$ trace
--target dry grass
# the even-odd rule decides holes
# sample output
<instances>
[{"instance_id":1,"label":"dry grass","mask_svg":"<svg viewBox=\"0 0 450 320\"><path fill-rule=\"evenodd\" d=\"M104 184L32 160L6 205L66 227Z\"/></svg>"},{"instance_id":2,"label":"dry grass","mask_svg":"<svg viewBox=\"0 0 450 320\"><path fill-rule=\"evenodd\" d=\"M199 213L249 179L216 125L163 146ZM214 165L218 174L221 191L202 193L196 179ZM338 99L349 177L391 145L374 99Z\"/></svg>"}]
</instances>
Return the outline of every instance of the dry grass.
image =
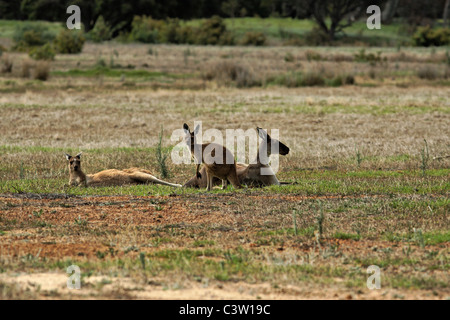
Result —
<instances>
[{"instance_id":1,"label":"dry grass","mask_svg":"<svg viewBox=\"0 0 450 320\"><path fill-rule=\"evenodd\" d=\"M48 79L50 75L50 62L46 61L36 61L35 64L34 69L33 78L39 80L44 81L48 80Z\"/></svg>"},{"instance_id":2,"label":"dry grass","mask_svg":"<svg viewBox=\"0 0 450 320\"><path fill-rule=\"evenodd\" d=\"M422 66L417 72L418 77L422 79L431 80L435 80L441 78L445 76L445 73L442 73L441 70L434 66Z\"/></svg>"},{"instance_id":3,"label":"dry grass","mask_svg":"<svg viewBox=\"0 0 450 320\"><path fill-rule=\"evenodd\" d=\"M0 61L0 73L11 73L12 71L13 66L13 62L9 55L7 54L5 54L1 56Z\"/></svg>"},{"instance_id":4,"label":"dry grass","mask_svg":"<svg viewBox=\"0 0 450 320\"><path fill-rule=\"evenodd\" d=\"M144 90L129 91L109 90L93 93L87 90L81 91L70 90L65 91L14 93L1 96L2 112L0 145L42 146L86 150L91 148L156 147L160 124L164 125L166 135L163 142L164 146L175 145L168 140L172 131L180 128L184 122L191 122L196 119L203 121L204 130L215 127L219 130L262 127L280 129L280 139L290 145L292 152L288 158L303 167L317 167L335 164L354 155L355 144L364 149L367 156L387 157L405 154L418 155L425 137L429 143L432 156L448 152L449 121L447 92L439 88L425 87L421 90L411 90L395 87L361 88L341 88L260 89L222 89L202 91Z\"/></svg>"},{"instance_id":5,"label":"dry grass","mask_svg":"<svg viewBox=\"0 0 450 320\"><path fill-rule=\"evenodd\" d=\"M25 59L22 61L21 76L23 78L30 78L31 74L31 70L33 69L34 65L33 61L29 59Z\"/></svg>"}]
</instances>

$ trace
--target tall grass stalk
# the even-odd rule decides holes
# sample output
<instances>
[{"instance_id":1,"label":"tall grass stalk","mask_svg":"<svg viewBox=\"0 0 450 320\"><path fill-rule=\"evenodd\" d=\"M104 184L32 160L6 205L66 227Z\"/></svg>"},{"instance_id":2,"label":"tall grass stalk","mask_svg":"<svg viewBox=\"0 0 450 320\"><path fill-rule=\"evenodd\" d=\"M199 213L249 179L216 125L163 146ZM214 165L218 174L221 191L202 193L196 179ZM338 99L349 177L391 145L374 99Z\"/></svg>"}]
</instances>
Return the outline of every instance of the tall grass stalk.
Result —
<instances>
[{"instance_id":1,"label":"tall grass stalk","mask_svg":"<svg viewBox=\"0 0 450 320\"><path fill-rule=\"evenodd\" d=\"M363 159L362 155L360 151L356 146L355 144L355 156L358 168L359 168L363 160Z\"/></svg>"},{"instance_id":2,"label":"tall grass stalk","mask_svg":"<svg viewBox=\"0 0 450 320\"><path fill-rule=\"evenodd\" d=\"M426 175L426 171L428 167L429 156L429 152L427 143L426 139L424 139L425 145L421 152L421 161L422 159L421 167L423 175L424 176Z\"/></svg>"},{"instance_id":3,"label":"tall grass stalk","mask_svg":"<svg viewBox=\"0 0 450 320\"><path fill-rule=\"evenodd\" d=\"M163 126L161 129L159 136L159 139L156 151L157 161L159 168L160 173L162 177L163 178L167 178L169 174L166 162L168 155L168 153L163 153L162 148Z\"/></svg>"},{"instance_id":4,"label":"tall grass stalk","mask_svg":"<svg viewBox=\"0 0 450 320\"><path fill-rule=\"evenodd\" d=\"M294 234L296 235L298 234L297 231L297 226L296 221L297 211L294 209L292 213L293 223L294 230Z\"/></svg>"},{"instance_id":5,"label":"tall grass stalk","mask_svg":"<svg viewBox=\"0 0 450 320\"><path fill-rule=\"evenodd\" d=\"M319 201L319 215L317 218L317 227L318 231L319 239L322 239L323 233L323 227L324 217L323 206L321 201Z\"/></svg>"}]
</instances>

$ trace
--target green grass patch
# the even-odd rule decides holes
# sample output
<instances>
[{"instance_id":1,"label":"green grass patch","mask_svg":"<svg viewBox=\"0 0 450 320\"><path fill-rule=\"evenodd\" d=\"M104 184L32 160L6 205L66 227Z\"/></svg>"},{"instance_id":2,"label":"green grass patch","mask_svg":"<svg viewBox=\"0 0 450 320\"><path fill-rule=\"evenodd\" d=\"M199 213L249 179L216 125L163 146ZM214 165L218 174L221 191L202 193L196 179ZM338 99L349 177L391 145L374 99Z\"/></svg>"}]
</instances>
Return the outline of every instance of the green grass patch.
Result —
<instances>
[{"instance_id":1,"label":"green grass patch","mask_svg":"<svg viewBox=\"0 0 450 320\"><path fill-rule=\"evenodd\" d=\"M332 236L334 239L351 240L356 240L356 241L361 239L361 236L358 234L353 234L341 232L337 232Z\"/></svg>"},{"instance_id":2,"label":"green grass patch","mask_svg":"<svg viewBox=\"0 0 450 320\"><path fill-rule=\"evenodd\" d=\"M431 231L429 232L416 232L400 233L386 232L382 237L382 239L394 242L412 242L418 245L435 245L445 243L450 243L450 231Z\"/></svg>"},{"instance_id":3,"label":"green grass patch","mask_svg":"<svg viewBox=\"0 0 450 320\"><path fill-rule=\"evenodd\" d=\"M441 169L439 170L429 170L435 175L425 178L421 177L421 172L418 170L406 172L405 171L401 174L390 172L377 171L363 172L323 171L305 171L289 172L285 173L286 177L291 180L295 180L295 184L278 186L270 186L263 190L268 193L295 193L309 195L348 195L401 194L447 194L450 189L450 184L448 181L449 169Z\"/></svg>"},{"instance_id":4,"label":"green grass patch","mask_svg":"<svg viewBox=\"0 0 450 320\"><path fill-rule=\"evenodd\" d=\"M38 21L34 21L30 22L31 21L10 20L6 20L0 19L0 38L8 38L12 39L17 28L29 24L40 25L46 27L52 33L56 36L60 30L62 30L65 26L59 22Z\"/></svg>"},{"instance_id":5,"label":"green grass patch","mask_svg":"<svg viewBox=\"0 0 450 320\"><path fill-rule=\"evenodd\" d=\"M191 77L191 75L183 74L172 74L164 72L159 72L143 70L130 70L112 69L107 67L97 66L90 69L73 69L66 71L53 71L51 74L55 76L68 77L96 77L100 76L109 77L120 77L124 76L130 78L141 78L145 80L162 79L175 79L186 78Z\"/></svg>"}]
</instances>

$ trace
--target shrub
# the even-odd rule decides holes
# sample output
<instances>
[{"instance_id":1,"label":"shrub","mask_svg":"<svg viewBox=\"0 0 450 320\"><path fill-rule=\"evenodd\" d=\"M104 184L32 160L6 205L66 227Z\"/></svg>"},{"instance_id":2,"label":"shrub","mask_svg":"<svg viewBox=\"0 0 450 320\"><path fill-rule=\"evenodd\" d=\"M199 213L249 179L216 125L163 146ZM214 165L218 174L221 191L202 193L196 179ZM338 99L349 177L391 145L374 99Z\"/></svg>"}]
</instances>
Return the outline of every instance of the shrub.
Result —
<instances>
[{"instance_id":1,"label":"shrub","mask_svg":"<svg viewBox=\"0 0 450 320\"><path fill-rule=\"evenodd\" d=\"M306 58L309 61L317 61L324 60L320 54L316 52L311 50L308 50L305 52Z\"/></svg>"},{"instance_id":2,"label":"shrub","mask_svg":"<svg viewBox=\"0 0 450 320\"><path fill-rule=\"evenodd\" d=\"M343 76L343 84L346 85L351 85L355 84L355 80L354 76L350 74L347 74Z\"/></svg>"},{"instance_id":3,"label":"shrub","mask_svg":"<svg viewBox=\"0 0 450 320\"><path fill-rule=\"evenodd\" d=\"M353 85L355 82L354 76L352 75L347 74L345 75L337 75L332 78L327 80L326 83L327 85L335 87L343 85Z\"/></svg>"},{"instance_id":4,"label":"shrub","mask_svg":"<svg viewBox=\"0 0 450 320\"><path fill-rule=\"evenodd\" d=\"M26 22L28 23L21 24L16 27L13 35L13 39L15 43L13 49L20 51L27 51L30 47L41 46L54 40L55 36L49 29L46 25L38 22Z\"/></svg>"},{"instance_id":5,"label":"shrub","mask_svg":"<svg viewBox=\"0 0 450 320\"><path fill-rule=\"evenodd\" d=\"M294 60L295 59L293 54L289 52L285 54L284 59L285 62L293 62Z\"/></svg>"},{"instance_id":6,"label":"shrub","mask_svg":"<svg viewBox=\"0 0 450 320\"><path fill-rule=\"evenodd\" d=\"M29 56L35 60L54 60L55 55L55 51L49 43L48 43L43 46L34 48L30 51Z\"/></svg>"},{"instance_id":7,"label":"shrub","mask_svg":"<svg viewBox=\"0 0 450 320\"><path fill-rule=\"evenodd\" d=\"M215 45L231 45L235 43L234 35L226 30L226 25L220 17L214 17L205 21L198 27L193 27L181 24L178 19L156 20L146 16L135 16L132 23L132 29L129 36L129 40L147 43L163 43L186 44Z\"/></svg>"},{"instance_id":8,"label":"shrub","mask_svg":"<svg viewBox=\"0 0 450 320\"><path fill-rule=\"evenodd\" d=\"M7 49L5 47L0 44L0 57L4 54L2 53L7 51Z\"/></svg>"},{"instance_id":9,"label":"shrub","mask_svg":"<svg viewBox=\"0 0 450 320\"><path fill-rule=\"evenodd\" d=\"M429 26L424 27L419 27L413 36L413 41L416 46L426 46L424 47L433 46L441 46L450 44L450 28L439 28L433 29Z\"/></svg>"},{"instance_id":10,"label":"shrub","mask_svg":"<svg viewBox=\"0 0 450 320\"><path fill-rule=\"evenodd\" d=\"M285 86L289 88L301 87L306 86L321 86L325 85L326 81L325 77L323 75L316 72L309 72L305 73L299 72L291 72L284 74L280 75L271 81L273 83L281 86Z\"/></svg>"},{"instance_id":11,"label":"shrub","mask_svg":"<svg viewBox=\"0 0 450 320\"><path fill-rule=\"evenodd\" d=\"M159 32L157 31L161 29L164 22L162 21L155 20L150 17L142 16L135 16L132 22L132 29L130 33L130 40L135 41L146 43L158 43Z\"/></svg>"},{"instance_id":12,"label":"shrub","mask_svg":"<svg viewBox=\"0 0 450 320\"><path fill-rule=\"evenodd\" d=\"M377 52L377 54L370 53L366 54L365 49L361 49L359 52L354 55L354 61L359 62L368 62L371 66L375 66L377 63L382 64L382 63L387 61L387 57L381 58L381 52Z\"/></svg>"},{"instance_id":13,"label":"shrub","mask_svg":"<svg viewBox=\"0 0 450 320\"><path fill-rule=\"evenodd\" d=\"M423 66L425 67L421 67L417 72L417 76L422 79L430 80L434 80L440 77L440 73L438 69L434 67L430 66Z\"/></svg>"},{"instance_id":14,"label":"shrub","mask_svg":"<svg viewBox=\"0 0 450 320\"><path fill-rule=\"evenodd\" d=\"M3 55L0 61L0 72L3 73L12 73L13 63L12 61L8 55Z\"/></svg>"},{"instance_id":15,"label":"shrub","mask_svg":"<svg viewBox=\"0 0 450 320\"><path fill-rule=\"evenodd\" d=\"M202 45L233 45L235 42L234 36L227 30L223 19L217 16L213 16L213 17L204 21L196 31L195 43Z\"/></svg>"},{"instance_id":16,"label":"shrub","mask_svg":"<svg viewBox=\"0 0 450 320\"><path fill-rule=\"evenodd\" d=\"M252 71L247 68L232 61L225 61L218 63L210 66L210 67L203 75L204 80L215 80L226 85L234 84L238 87L248 87L257 86L261 85L261 81L257 79Z\"/></svg>"},{"instance_id":17,"label":"shrub","mask_svg":"<svg viewBox=\"0 0 450 320\"><path fill-rule=\"evenodd\" d=\"M57 36L54 42L56 51L59 53L65 53L70 54L81 53L82 49L85 42L85 38L82 33L82 32L74 30L63 29Z\"/></svg>"},{"instance_id":18,"label":"shrub","mask_svg":"<svg viewBox=\"0 0 450 320\"><path fill-rule=\"evenodd\" d=\"M355 80L353 76L348 74L332 74L326 75L322 72L315 71L311 71L304 73L297 71L279 75L269 80L268 82L274 84L291 88L307 86L333 86L350 85L355 83Z\"/></svg>"},{"instance_id":19,"label":"shrub","mask_svg":"<svg viewBox=\"0 0 450 320\"><path fill-rule=\"evenodd\" d=\"M24 59L22 63L21 73L21 77L26 78L30 78L31 73L31 69L32 69L34 65L32 60L28 59Z\"/></svg>"},{"instance_id":20,"label":"shrub","mask_svg":"<svg viewBox=\"0 0 450 320\"><path fill-rule=\"evenodd\" d=\"M290 88L298 87L302 86L302 73L300 72L290 72L285 74L279 75L269 80L270 83L275 84L280 86L284 86Z\"/></svg>"},{"instance_id":21,"label":"shrub","mask_svg":"<svg viewBox=\"0 0 450 320\"><path fill-rule=\"evenodd\" d=\"M307 45L313 46L317 46L329 44L329 37L325 32L320 29L316 27L309 32L305 34L304 40Z\"/></svg>"},{"instance_id":22,"label":"shrub","mask_svg":"<svg viewBox=\"0 0 450 320\"><path fill-rule=\"evenodd\" d=\"M267 39L265 34L261 32L246 32L241 42L242 45L246 45L263 46L265 45Z\"/></svg>"},{"instance_id":23,"label":"shrub","mask_svg":"<svg viewBox=\"0 0 450 320\"><path fill-rule=\"evenodd\" d=\"M50 72L50 63L47 61L37 61L35 64L33 78L39 80L45 81L49 78Z\"/></svg>"},{"instance_id":24,"label":"shrub","mask_svg":"<svg viewBox=\"0 0 450 320\"><path fill-rule=\"evenodd\" d=\"M323 75L317 72L309 72L305 74L304 74L302 78L302 82L301 82L303 86L323 86L325 83L325 79Z\"/></svg>"},{"instance_id":25,"label":"shrub","mask_svg":"<svg viewBox=\"0 0 450 320\"><path fill-rule=\"evenodd\" d=\"M112 37L112 31L109 25L105 23L103 16L100 15L97 20L94 27L87 35L89 39L95 42L99 42L106 41L110 40Z\"/></svg>"}]
</instances>

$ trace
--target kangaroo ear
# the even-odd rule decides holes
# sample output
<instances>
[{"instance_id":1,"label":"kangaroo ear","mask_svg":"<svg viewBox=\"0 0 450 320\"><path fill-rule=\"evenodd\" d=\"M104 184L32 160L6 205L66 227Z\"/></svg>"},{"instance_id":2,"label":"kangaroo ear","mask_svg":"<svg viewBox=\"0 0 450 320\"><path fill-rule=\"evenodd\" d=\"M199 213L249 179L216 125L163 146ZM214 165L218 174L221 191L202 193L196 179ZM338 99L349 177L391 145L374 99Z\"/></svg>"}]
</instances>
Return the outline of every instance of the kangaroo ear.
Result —
<instances>
[{"instance_id":1,"label":"kangaroo ear","mask_svg":"<svg viewBox=\"0 0 450 320\"><path fill-rule=\"evenodd\" d=\"M69 159L72 158L72 156L66 153L65 156L67 160L71 160Z\"/></svg>"},{"instance_id":2,"label":"kangaroo ear","mask_svg":"<svg viewBox=\"0 0 450 320\"><path fill-rule=\"evenodd\" d=\"M194 130L194 135L197 135L199 133L200 129L200 125L197 125L195 129Z\"/></svg>"},{"instance_id":3,"label":"kangaroo ear","mask_svg":"<svg viewBox=\"0 0 450 320\"><path fill-rule=\"evenodd\" d=\"M184 123L183 128L183 129L188 131L189 132L190 132L189 127L186 123Z\"/></svg>"},{"instance_id":4,"label":"kangaroo ear","mask_svg":"<svg viewBox=\"0 0 450 320\"><path fill-rule=\"evenodd\" d=\"M81 152L79 153L75 156L75 157L79 159L81 158L81 156L82 152Z\"/></svg>"},{"instance_id":5,"label":"kangaroo ear","mask_svg":"<svg viewBox=\"0 0 450 320\"><path fill-rule=\"evenodd\" d=\"M268 135L266 131L261 128L257 127L256 130L257 128L258 135L262 138L260 139L267 140L271 137L268 137Z\"/></svg>"}]
</instances>

